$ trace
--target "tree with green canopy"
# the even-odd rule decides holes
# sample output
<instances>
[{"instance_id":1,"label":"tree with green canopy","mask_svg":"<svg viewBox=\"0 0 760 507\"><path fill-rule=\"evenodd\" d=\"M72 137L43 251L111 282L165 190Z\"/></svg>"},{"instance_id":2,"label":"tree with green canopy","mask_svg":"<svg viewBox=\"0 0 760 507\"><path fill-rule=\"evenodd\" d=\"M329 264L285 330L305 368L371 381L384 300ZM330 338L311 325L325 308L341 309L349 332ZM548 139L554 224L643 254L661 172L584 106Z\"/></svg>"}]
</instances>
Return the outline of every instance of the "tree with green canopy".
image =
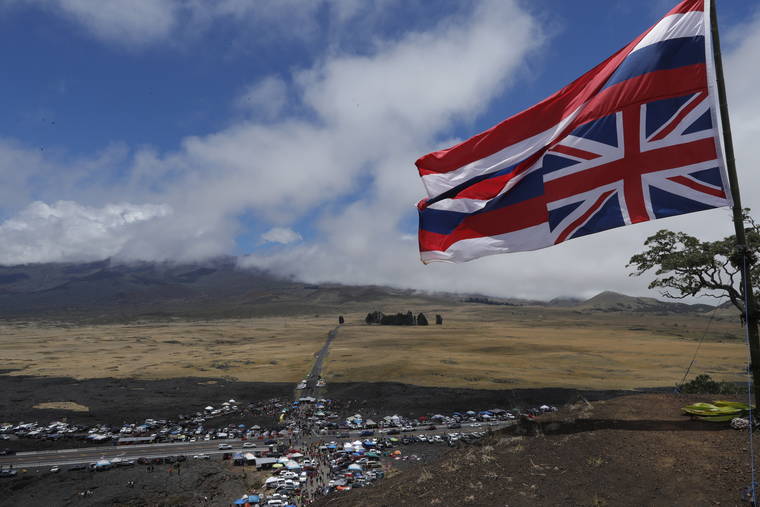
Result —
<instances>
[{"instance_id":1,"label":"tree with green canopy","mask_svg":"<svg viewBox=\"0 0 760 507\"><path fill-rule=\"evenodd\" d=\"M745 310L745 295L741 278L743 255L736 245L736 239L733 235L717 241L702 241L695 237L682 232L661 230L645 240L646 251L634 255L627 266L636 269L630 276L638 276L654 269L655 278L649 285L649 289L661 289L663 296L676 299L699 296L706 296L729 300L744 316ZM747 243L747 261L750 265L751 285L755 288L753 301L758 301L760 281L760 266L754 262L760 252L760 227L745 214L746 224L745 231ZM756 303L752 313L757 313L759 309Z\"/></svg>"}]
</instances>

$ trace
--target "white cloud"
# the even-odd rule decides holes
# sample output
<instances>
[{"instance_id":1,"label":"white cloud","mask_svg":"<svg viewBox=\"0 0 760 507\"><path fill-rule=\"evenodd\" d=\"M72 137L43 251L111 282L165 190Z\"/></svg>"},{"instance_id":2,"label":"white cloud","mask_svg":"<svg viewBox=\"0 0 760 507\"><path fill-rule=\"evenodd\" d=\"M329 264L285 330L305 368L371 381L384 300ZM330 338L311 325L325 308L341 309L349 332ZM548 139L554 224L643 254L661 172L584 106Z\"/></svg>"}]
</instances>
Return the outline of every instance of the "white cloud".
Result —
<instances>
[{"instance_id":1,"label":"white cloud","mask_svg":"<svg viewBox=\"0 0 760 507\"><path fill-rule=\"evenodd\" d=\"M25 3L42 6L61 13L84 26L96 37L104 41L127 45L143 45L165 39L169 35L176 24L180 3L172 0L132 0L125 2L118 0L12 0L13 3Z\"/></svg>"},{"instance_id":2,"label":"white cloud","mask_svg":"<svg viewBox=\"0 0 760 507\"><path fill-rule=\"evenodd\" d=\"M30 204L15 217L0 223L0 264L10 264L91 260L99 260L122 253L126 245L141 233L140 226L148 222L168 216L172 209L165 205L145 204L141 205L127 204L114 204L99 208L87 207L68 201L60 201L50 205L38 201Z\"/></svg>"},{"instance_id":3,"label":"white cloud","mask_svg":"<svg viewBox=\"0 0 760 507\"><path fill-rule=\"evenodd\" d=\"M295 231L289 228L275 227L260 236L264 242L268 242L284 244L288 244L302 240L302 236Z\"/></svg>"}]
</instances>

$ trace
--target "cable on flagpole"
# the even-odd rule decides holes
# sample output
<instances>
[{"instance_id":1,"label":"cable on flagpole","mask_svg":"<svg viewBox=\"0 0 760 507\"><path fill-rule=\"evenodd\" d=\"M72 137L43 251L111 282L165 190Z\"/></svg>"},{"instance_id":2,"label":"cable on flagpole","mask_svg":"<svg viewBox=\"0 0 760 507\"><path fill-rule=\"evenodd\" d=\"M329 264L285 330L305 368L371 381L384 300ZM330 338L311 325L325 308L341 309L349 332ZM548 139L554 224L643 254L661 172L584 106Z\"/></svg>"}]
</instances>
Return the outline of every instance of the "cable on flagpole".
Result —
<instances>
[{"instance_id":1,"label":"cable on flagpole","mask_svg":"<svg viewBox=\"0 0 760 507\"><path fill-rule=\"evenodd\" d=\"M696 349L689 365L687 368L681 381L674 389L675 394L676 393L680 392L691 369L695 361L699 351L710 328L715 316L718 307L716 305L710 314L710 318L704 331L699 341Z\"/></svg>"},{"instance_id":2,"label":"cable on flagpole","mask_svg":"<svg viewBox=\"0 0 760 507\"><path fill-rule=\"evenodd\" d=\"M749 491L751 494L751 505L754 507L757 505L757 490L755 460L753 444L753 434L754 424L752 402L753 404L753 383L750 366L751 364L751 354L749 336L749 327L750 323L747 316L749 301L747 277L749 273L747 263L747 251L745 246L742 251L743 272L742 281L744 292L744 303L745 315L744 319L745 341L747 349L747 360L748 364L747 373L747 385L749 412L748 417L748 434L751 474Z\"/></svg>"}]
</instances>

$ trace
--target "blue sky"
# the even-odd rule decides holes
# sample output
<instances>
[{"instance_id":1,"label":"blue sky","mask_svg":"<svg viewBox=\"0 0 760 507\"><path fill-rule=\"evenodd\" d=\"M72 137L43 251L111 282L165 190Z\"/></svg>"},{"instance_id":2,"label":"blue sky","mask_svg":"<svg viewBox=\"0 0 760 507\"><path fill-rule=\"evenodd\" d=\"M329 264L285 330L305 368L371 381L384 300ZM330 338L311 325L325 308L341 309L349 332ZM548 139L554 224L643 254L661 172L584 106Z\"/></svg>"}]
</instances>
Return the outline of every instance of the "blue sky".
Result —
<instances>
[{"instance_id":1,"label":"blue sky","mask_svg":"<svg viewBox=\"0 0 760 507\"><path fill-rule=\"evenodd\" d=\"M614 52L658 20L675 2L656 0L627 1L459 2L355 1L135 0L128 5L114 0L8 0L0 3L0 34L5 76L0 85L5 107L0 120L0 263L89 260L99 258L192 260L222 254L248 255L246 263L315 281L373 283L536 297L589 293L607 288L644 293L645 281L628 279L624 265L646 236L661 227L703 227L704 220L675 219L626 234L623 248L599 269L598 262L579 266L576 260L605 243L598 239L578 240L579 246L556 247L557 253L501 256L460 266L422 267L416 254L416 200L424 195L413 165L416 157L470 136L549 95ZM757 7L750 2L724 0L718 5L730 77L743 84L755 71L733 62L756 49L760 27ZM744 85L730 89L743 133L758 127L752 118L759 102ZM718 236L730 233L719 210L705 234ZM578 272L561 280L544 268L559 265Z\"/></svg>"}]
</instances>

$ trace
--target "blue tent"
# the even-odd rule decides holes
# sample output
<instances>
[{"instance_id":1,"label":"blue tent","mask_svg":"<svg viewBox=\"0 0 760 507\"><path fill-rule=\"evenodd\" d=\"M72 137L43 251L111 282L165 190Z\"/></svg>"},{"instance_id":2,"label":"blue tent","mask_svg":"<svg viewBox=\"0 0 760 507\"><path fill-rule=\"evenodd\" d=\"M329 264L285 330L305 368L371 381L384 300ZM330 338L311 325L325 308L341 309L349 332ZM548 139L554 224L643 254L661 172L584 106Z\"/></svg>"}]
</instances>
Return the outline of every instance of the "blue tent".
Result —
<instances>
[{"instance_id":1,"label":"blue tent","mask_svg":"<svg viewBox=\"0 0 760 507\"><path fill-rule=\"evenodd\" d=\"M236 500L233 503L233 505L243 505L249 502L247 498L241 498Z\"/></svg>"},{"instance_id":2,"label":"blue tent","mask_svg":"<svg viewBox=\"0 0 760 507\"><path fill-rule=\"evenodd\" d=\"M261 501L259 495L249 495L248 498L248 502L253 503L258 503Z\"/></svg>"},{"instance_id":3,"label":"blue tent","mask_svg":"<svg viewBox=\"0 0 760 507\"><path fill-rule=\"evenodd\" d=\"M242 429L246 427L244 424L239 424L238 427Z\"/></svg>"}]
</instances>

